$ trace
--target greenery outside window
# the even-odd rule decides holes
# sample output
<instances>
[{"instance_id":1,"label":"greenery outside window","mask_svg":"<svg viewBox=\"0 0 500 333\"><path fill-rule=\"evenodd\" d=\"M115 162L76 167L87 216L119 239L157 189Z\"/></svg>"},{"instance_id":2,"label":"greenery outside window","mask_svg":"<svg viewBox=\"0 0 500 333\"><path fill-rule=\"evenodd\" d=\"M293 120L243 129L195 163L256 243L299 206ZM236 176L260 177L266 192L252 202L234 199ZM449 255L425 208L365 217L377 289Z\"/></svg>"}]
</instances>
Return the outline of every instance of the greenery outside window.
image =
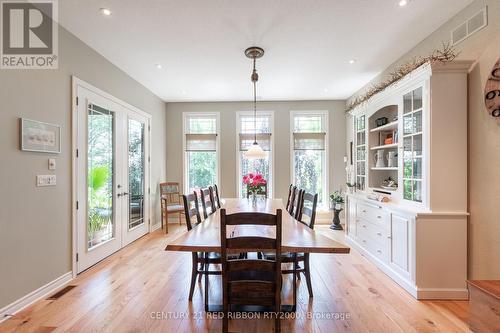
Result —
<instances>
[{"instance_id":1,"label":"greenery outside window","mask_svg":"<svg viewBox=\"0 0 500 333\"><path fill-rule=\"evenodd\" d=\"M218 183L218 139L219 117L218 113L184 113L184 148L185 152L184 175L184 185L185 193L199 192L202 188L206 188L214 184Z\"/></svg>"},{"instance_id":2,"label":"greenery outside window","mask_svg":"<svg viewBox=\"0 0 500 333\"><path fill-rule=\"evenodd\" d=\"M327 143L328 115L326 111L312 111L308 112L291 112L292 132L291 140L292 154L292 183L298 187L304 189L310 193L317 193L319 207L328 208L328 170L327 166L328 156Z\"/></svg>"}]
</instances>

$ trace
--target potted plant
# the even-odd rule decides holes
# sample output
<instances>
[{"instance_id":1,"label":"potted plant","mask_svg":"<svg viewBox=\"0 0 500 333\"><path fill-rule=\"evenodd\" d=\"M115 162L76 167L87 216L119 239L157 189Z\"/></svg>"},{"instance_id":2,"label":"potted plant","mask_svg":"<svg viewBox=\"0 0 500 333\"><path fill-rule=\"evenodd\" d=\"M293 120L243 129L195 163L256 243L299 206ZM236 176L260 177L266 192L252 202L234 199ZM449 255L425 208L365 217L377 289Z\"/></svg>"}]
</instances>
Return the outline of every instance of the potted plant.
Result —
<instances>
[{"instance_id":1,"label":"potted plant","mask_svg":"<svg viewBox=\"0 0 500 333\"><path fill-rule=\"evenodd\" d=\"M343 195L341 191L334 191L333 194L330 195L330 199L333 207L333 209L338 210L342 209L342 204L346 203Z\"/></svg>"}]
</instances>

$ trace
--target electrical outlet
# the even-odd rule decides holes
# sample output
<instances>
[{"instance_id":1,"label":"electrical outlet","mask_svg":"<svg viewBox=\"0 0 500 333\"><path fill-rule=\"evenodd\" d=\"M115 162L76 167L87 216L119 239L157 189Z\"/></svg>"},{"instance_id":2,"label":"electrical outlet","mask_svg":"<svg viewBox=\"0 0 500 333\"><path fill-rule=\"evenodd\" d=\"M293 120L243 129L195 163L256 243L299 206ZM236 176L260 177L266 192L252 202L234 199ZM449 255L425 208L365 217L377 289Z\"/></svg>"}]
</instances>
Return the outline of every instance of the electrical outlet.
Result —
<instances>
[{"instance_id":1,"label":"electrical outlet","mask_svg":"<svg viewBox=\"0 0 500 333\"><path fill-rule=\"evenodd\" d=\"M36 186L39 187L52 186L56 186L56 175L37 175L36 178Z\"/></svg>"}]
</instances>

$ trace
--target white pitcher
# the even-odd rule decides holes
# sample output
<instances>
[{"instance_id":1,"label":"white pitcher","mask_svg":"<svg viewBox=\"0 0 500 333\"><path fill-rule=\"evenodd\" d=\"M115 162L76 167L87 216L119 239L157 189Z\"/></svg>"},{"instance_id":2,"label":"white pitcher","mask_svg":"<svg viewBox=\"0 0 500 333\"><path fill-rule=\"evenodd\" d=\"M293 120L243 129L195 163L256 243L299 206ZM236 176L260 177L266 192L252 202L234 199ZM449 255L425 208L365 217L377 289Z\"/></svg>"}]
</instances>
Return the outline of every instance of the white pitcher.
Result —
<instances>
[{"instance_id":1,"label":"white pitcher","mask_svg":"<svg viewBox=\"0 0 500 333\"><path fill-rule=\"evenodd\" d=\"M384 155L384 151L382 150L378 150L374 155L375 167L380 168L386 167L385 162Z\"/></svg>"},{"instance_id":2,"label":"white pitcher","mask_svg":"<svg viewBox=\"0 0 500 333\"><path fill-rule=\"evenodd\" d=\"M397 167L397 156L398 156L396 151L389 151L387 155L388 165L388 167Z\"/></svg>"}]
</instances>

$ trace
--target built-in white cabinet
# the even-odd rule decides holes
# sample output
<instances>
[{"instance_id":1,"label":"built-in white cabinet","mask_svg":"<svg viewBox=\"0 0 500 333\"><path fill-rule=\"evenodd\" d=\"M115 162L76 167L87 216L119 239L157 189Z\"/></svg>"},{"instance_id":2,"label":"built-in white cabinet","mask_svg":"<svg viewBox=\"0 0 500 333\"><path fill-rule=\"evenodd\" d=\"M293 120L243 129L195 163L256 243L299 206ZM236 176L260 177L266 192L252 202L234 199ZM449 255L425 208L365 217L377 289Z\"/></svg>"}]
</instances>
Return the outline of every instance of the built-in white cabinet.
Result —
<instances>
[{"instance_id":1,"label":"built-in white cabinet","mask_svg":"<svg viewBox=\"0 0 500 333\"><path fill-rule=\"evenodd\" d=\"M363 253L416 298L449 299L466 299L467 242L467 71L471 62L459 61L443 64L425 64L402 79L371 98L365 103L352 110L354 157L356 191L348 195L346 216L347 224L346 236L349 243Z\"/></svg>"}]
</instances>

